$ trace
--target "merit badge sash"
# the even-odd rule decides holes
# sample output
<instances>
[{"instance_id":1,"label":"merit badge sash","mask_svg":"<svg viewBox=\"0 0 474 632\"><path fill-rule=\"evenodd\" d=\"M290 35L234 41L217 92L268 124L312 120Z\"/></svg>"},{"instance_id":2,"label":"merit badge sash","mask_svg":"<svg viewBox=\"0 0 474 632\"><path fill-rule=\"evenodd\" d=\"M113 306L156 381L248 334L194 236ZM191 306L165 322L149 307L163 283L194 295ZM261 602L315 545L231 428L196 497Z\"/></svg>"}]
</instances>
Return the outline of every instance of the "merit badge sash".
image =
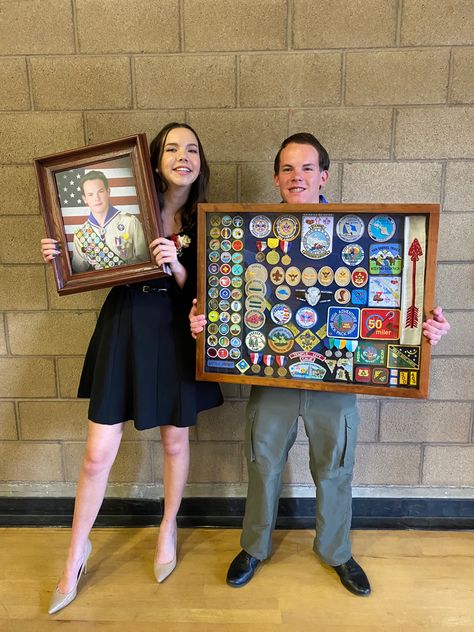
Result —
<instances>
[{"instance_id":1,"label":"merit badge sash","mask_svg":"<svg viewBox=\"0 0 474 632\"><path fill-rule=\"evenodd\" d=\"M400 343L406 345L420 345L422 332L423 310L424 279L426 260L426 218L422 216L407 216L405 220L404 243L403 285L404 289L401 307L401 322Z\"/></svg>"}]
</instances>

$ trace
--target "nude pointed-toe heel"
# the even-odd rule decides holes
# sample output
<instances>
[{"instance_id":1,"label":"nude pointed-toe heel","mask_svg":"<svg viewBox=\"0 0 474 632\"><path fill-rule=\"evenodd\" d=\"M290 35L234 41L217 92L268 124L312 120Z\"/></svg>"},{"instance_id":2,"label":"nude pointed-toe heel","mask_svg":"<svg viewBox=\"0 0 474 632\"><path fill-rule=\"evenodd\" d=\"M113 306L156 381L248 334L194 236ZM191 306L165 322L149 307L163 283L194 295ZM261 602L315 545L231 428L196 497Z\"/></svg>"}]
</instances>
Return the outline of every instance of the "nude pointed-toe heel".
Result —
<instances>
[{"instance_id":1,"label":"nude pointed-toe heel","mask_svg":"<svg viewBox=\"0 0 474 632\"><path fill-rule=\"evenodd\" d=\"M86 543L83 560L78 572L76 583L71 591L67 593L62 593L56 588L52 595L48 611L49 614L54 614L67 606L76 598L78 585L82 574L87 574L87 562L92 549L92 545L89 538Z\"/></svg>"}]
</instances>

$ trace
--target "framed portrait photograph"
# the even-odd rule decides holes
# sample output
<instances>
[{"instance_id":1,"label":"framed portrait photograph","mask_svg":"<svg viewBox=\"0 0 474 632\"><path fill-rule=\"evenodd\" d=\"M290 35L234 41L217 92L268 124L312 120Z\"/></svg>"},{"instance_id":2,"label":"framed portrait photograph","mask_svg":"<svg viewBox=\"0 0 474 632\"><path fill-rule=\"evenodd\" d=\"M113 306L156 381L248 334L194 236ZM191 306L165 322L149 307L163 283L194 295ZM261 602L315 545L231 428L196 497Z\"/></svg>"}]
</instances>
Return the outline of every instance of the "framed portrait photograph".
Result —
<instances>
[{"instance_id":1,"label":"framed portrait photograph","mask_svg":"<svg viewBox=\"0 0 474 632\"><path fill-rule=\"evenodd\" d=\"M439 205L407 204L324 204L301 205L201 204L198 208L198 288L199 312L207 315L205 334L198 337L197 378L203 380L302 389L347 392L417 398L427 398L431 346L422 333L422 323L433 308L439 219Z\"/></svg>"},{"instance_id":2,"label":"framed portrait photograph","mask_svg":"<svg viewBox=\"0 0 474 632\"><path fill-rule=\"evenodd\" d=\"M169 274L153 262L148 244L161 234L159 207L151 167L146 138L144 134L58 153L34 160L38 190L47 236L59 242L61 252L53 262L58 294L67 294L127 283L142 281Z\"/></svg>"}]
</instances>

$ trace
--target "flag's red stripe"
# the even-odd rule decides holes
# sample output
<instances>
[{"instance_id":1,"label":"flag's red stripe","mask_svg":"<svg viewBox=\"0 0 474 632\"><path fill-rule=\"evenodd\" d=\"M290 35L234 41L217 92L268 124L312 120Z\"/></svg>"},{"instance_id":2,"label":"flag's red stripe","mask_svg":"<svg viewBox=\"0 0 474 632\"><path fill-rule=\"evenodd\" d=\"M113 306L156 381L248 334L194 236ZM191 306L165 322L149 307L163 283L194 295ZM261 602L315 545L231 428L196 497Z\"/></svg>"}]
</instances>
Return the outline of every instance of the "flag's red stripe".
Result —
<instances>
[{"instance_id":1,"label":"flag's red stripe","mask_svg":"<svg viewBox=\"0 0 474 632\"><path fill-rule=\"evenodd\" d=\"M130 156L123 156L106 161L102 161L95 163L86 165L86 170L100 170L118 168L126 168L131 169L131 163Z\"/></svg>"}]
</instances>

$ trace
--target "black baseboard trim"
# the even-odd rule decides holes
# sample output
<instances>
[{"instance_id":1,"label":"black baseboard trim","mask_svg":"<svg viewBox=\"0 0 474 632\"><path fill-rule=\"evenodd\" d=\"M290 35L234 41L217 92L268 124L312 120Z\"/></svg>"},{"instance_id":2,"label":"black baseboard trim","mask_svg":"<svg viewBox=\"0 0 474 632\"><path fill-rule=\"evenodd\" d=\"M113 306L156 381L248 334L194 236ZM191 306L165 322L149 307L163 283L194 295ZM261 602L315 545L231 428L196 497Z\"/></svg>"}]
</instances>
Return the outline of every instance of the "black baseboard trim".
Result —
<instances>
[{"instance_id":1,"label":"black baseboard trim","mask_svg":"<svg viewBox=\"0 0 474 632\"><path fill-rule=\"evenodd\" d=\"M415 529L444 530L474 530L474 499L390 498L353 498L352 529ZM0 501L0 527L62 527L71 525L74 498L2 497ZM178 518L179 527L202 527L241 528L246 498L227 498L200 497L183 499ZM94 527L139 527L159 525L163 509L163 500L118 499L108 497L104 502ZM276 528L285 529L314 529L315 500L311 498L281 498L279 505L279 512Z\"/></svg>"}]
</instances>

